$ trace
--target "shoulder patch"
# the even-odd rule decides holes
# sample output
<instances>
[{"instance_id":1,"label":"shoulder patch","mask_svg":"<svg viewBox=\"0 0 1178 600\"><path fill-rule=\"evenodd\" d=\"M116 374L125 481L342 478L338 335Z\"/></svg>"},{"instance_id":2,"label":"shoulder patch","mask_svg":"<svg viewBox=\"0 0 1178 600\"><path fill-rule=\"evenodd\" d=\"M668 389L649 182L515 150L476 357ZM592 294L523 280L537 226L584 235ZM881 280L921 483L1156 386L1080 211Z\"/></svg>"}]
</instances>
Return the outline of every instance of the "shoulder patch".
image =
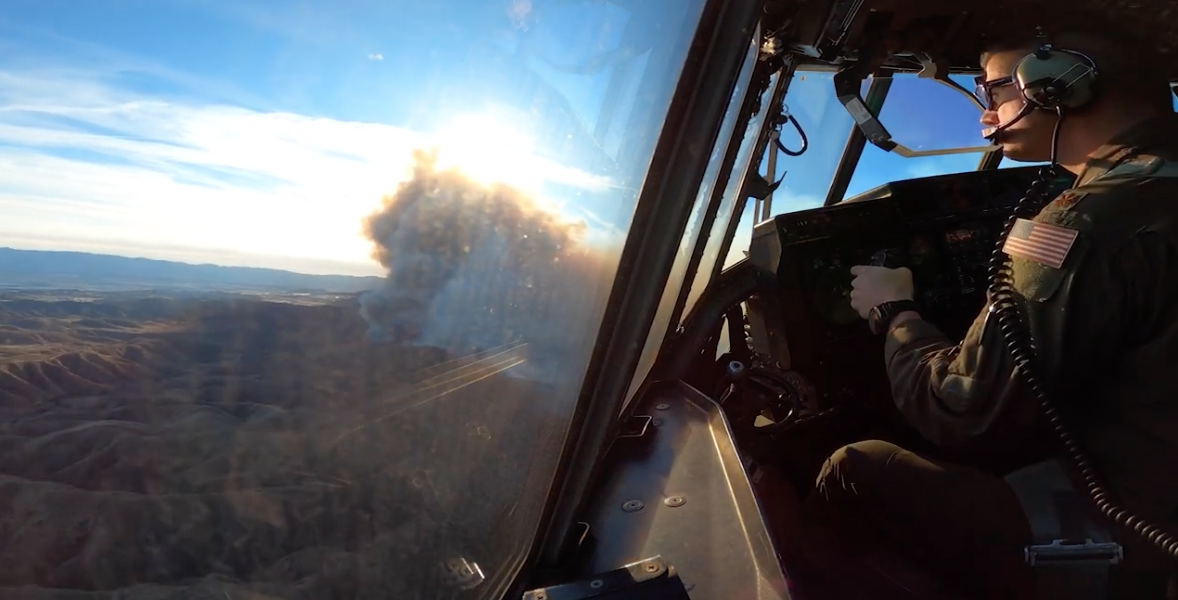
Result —
<instances>
[{"instance_id":1,"label":"shoulder patch","mask_svg":"<svg viewBox=\"0 0 1178 600\"><path fill-rule=\"evenodd\" d=\"M1158 176L1178 176L1178 170L1171 167L1169 163L1160 157L1149 155L1142 155L1125 161L1117 165L1101 176L1097 177L1092 181L1099 181L1113 179Z\"/></svg>"},{"instance_id":2,"label":"shoulder patch","mask_svg":"<svg viewBox=\"0 0 1178 600\"><path fill-rule=\"evenodd\" d=\"M1067 257L1079 234L1077 230L1057 225L1020 218L1016 222L1003 245L1002 251L1013 257L1019 257L1057 269L1061 268Z\"/></svg>"},{"instance_id":3,"label":"shoulder patch","mask_svg":"<svg viewBox=\"0 0 1178 600\"><path fill-rule=\"evenodd\" d=\"M1066 190L1058 196L1055 200L1050 203L1049 207L1061 210L1066 210L1072 207L1086 195L1086 192L1071 190Z\"/></svg>"}]
</instances>

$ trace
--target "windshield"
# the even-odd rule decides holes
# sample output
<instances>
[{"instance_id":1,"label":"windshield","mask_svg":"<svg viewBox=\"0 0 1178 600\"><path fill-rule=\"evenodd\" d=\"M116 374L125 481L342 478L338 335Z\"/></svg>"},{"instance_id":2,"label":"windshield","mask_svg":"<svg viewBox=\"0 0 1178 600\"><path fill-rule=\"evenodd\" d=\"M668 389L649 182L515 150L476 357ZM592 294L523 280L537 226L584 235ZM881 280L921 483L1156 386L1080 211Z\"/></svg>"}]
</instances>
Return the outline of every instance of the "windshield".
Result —
<instances>
[{"instance_id":1,"label":"windshield","mask_svg":"<svg viewBox=\"0 0 1178 600\"><path fill-rule=\"evenodd\" d=\"M689 219L664 290L635 374L627 394L628 399L635 394L648 375L673 319L674 309L685 284L692 286L688 271L692 251L696 248L702 235L707 235L705 245L720 241L725 230L713 228L704 232L704 218L713 196L722 192L721 205L716 211L717 216L736 194L734 189L742 179L729 173L725 182L720 179L729 147L745 107L744 102L758 54L759 36L754 36L745 54L742 67L710 154L708 165L697 193ZM739 139L747 139L751 134L754 142L757 130L751 129L753 118ZM701 264L696 266L696 274L702 274L704 269L710 275L710 269Z\"/></svg>"},{"instance_id":2,"label":"windshield","mask_svg":"<svg viewBox=\"0 0 1178 600\"><path fill-rule=\"evenodd\" d=\"M785 100L786 108L797 120L808 142L805 152L795 157L777 149L776 173L768 173L769 152L763 160L759 170L766 178L782 182L771 197L771 215L816 208L824 205L855 123L834 93L834 73L828 70L808 70L803 67L795 72ZM979 121L982 112L969 96L942 83L910 73L896 73L887 77L890 81L877 114L895 141L914 150L941 151L984 146ZM846 199L892 181L977 170L984 153L980 151L906 158L867 143L855 165L845 191L838 199ZM749 202L724 265L729 267L745 256L756 220L754 203ZM790 151L802 149L801 138L791 124L781 127L781 143ZM974 84L971 75L954 75L949 77L967 89ZM866 98L872 81L870 77L860 89Z\"/></svg>"},{"instance_id":3,"label":"windshield","mask_svg":"<svg viewBox=\"0 0 1178 600\"><path fill-rule=\"evenodd\" d=\"M570 1L297 2L279 9L262 1L8 1L0 16L0 444L0 512L15 517L0 527L0 597L38 589L43 599L107 592L121 598L398 598L498 597L515 575L537 530L638 195L703 3Z\"/></svg>"},{"instance_id":4,"label":"windshield","mask_svg":"<svg viewBox=\"0 0 1178 600\"><path fill-rule=\"evenodd\" d=\"M916 150L940 150L980 147L988 145L981 135L981 110L969 96L944 84L909 73L893 75L891 85L878 116L891 133L895 141ZM892 181L976 170L983 156L982 151L907 158L869 143L865 147L843 199L851 197ZM951 75L950 79L970 90L973 83L972 75Z\"/></svg>"}]
</instances>

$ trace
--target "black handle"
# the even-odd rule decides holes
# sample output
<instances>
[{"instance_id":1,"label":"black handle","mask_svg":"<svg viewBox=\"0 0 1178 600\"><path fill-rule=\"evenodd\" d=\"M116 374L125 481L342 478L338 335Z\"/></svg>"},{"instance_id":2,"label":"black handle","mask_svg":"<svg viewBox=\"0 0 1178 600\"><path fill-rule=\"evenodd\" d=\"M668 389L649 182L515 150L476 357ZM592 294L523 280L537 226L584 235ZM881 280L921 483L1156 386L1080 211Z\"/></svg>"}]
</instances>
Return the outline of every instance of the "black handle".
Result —
<instances>
[{"instance_id":1,"label":"black handle","mask_svg":"<svg viewBox=\"0 0 1178 600\"><path fill-rule=\"evenodd\" d=\"M899 268L903 266L905 262L903 254L899 249L885 249L877 252L872 256L870 263L872 266L876 266L890 268Z\"/></svg>"}]
</instances>

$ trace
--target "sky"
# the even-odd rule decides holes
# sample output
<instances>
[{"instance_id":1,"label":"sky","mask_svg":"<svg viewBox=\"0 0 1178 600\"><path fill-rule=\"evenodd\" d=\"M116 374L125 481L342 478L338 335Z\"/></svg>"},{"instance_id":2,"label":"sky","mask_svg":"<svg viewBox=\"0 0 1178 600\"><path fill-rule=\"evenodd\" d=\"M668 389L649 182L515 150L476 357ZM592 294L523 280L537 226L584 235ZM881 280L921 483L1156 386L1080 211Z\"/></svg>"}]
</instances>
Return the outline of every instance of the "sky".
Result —
<instances>
[{"instance_id":1,"label":"sky","mask_svg":"<svg viewBox=\"0 0 1178 600\"><path fill-rule=\"evenodd\" d=\"M538 11L527 0L439 2L428 0L306 2L171 0L6 0L0 8L0 246L79 250L197 262L273 267L313 273L380 274L360 233L362 220L407 176L414 148L441 147L443 165L457 166L476 179L504 181L540 195L615 238L628 222L636 185L618 127L599 126L600 139L587 139L582 131L595 125L611 75L589 62L606 54L611 72L628 69L613 92L615 113L645 117L645 134L624 137L641 148L654 127L658 107L635 104L645 58L620 38L628 13L610 9ZM670 21L662 39L673 49L685 44L690 32Z\"/></svg>"},{"instance_id":2,"label":"sky","mask_svg":"<svg viewBox=\"0 0 1178 600\"><path fill-rule=\"evenodd\" d=\"M822 207L854 121L835 96L831 72L799 72L790 85L785 105L807 136L808 147L800 157L779 153L774 181L782 181L770 200L773 214ZM969 96L942 84L910 74L896 75L879 116L895 142L917 151L933 151L982 147L986 145L978 120L982 115ZM850 197L891 181L975 170L983 155L981 151L908 158L867 144L844 196ZM750 200L725 263L732 264L744 257L754 226L754 202ZM782 127L781 139L786 148L795 151L801 148L801 139L790 124ZM963 75L953 78L967 89L973 88L971 78ZM767 159L759 171L769 178Z\"/></svg>"},{"instance_id":3,"label":"sky","mask_svg":"<svg viewBox=\"0 0 1178 600\"><path fill-rule=\"evenodd\" d=\"M551 0L291 0L6 0L0 8L0 246L88 251L186 261L281 268L310 273L381 274L360 224L407 175L414 148L439 147L443 161L478 179L503 181L530 191L573 218L584 220L604 240L617 242L624 231L679 68L663 63L686 47L698 0L685 4L678 22L653 22L670 18L624 0L630 12L600 4L555 3ZM809 150L801 157L780 156L777 175L786 179L774 198L775 213L820 205L852 121L833 97L829 74L809 73L794 79L788 104L809 137ZM979 144L976 112L965 97L936 83L911 77L896 83L881 116L898 142L919 149ZM890 180L973 169L979 154L907 160L869 146L848 193L861 192ZM799 141L787 125L782 142L795 148Z\"/></svg>"}]
</instances>

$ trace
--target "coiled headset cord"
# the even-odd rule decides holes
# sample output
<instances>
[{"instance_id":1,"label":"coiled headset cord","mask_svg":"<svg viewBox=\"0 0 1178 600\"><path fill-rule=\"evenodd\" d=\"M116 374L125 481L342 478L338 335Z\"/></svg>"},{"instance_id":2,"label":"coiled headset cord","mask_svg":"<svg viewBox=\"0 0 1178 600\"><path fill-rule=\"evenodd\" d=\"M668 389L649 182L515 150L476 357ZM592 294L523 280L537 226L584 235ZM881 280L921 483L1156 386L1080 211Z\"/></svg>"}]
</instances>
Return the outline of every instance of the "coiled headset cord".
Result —
<instances>
[{"instance_id":1,"label":"coiled headset cord","mask_svg":"<svg viewBox=\"0 0 1178 600\"><path fill-rule=\"evenodd\" d=\"M1015 371L1023 380L1037 400L1052 429L1078 472L1090 497L1100 511L1113 522L1134 532L1157 546L1172 557L1178 558L1178 538L1160 527L1145 521L1133 512L1117 505L1097 472L1095 467L1064 419L1058 408L1046 392L1036 373L1033 362L1035 356L1032 335L1019 310L1014 289L1010 257L1002 249L1017 219L1023 216L1032 217L1047 200L1049 186L1057 175L1054 150L1051 163L1039 171L1038 178L1019 202L1006 223L992 255L989 267L989 288L990 298L1003 335L1016 367ZM1057 138L1059 126L1057 120L1056 133Z\"/></svg>"}]
</instances>

